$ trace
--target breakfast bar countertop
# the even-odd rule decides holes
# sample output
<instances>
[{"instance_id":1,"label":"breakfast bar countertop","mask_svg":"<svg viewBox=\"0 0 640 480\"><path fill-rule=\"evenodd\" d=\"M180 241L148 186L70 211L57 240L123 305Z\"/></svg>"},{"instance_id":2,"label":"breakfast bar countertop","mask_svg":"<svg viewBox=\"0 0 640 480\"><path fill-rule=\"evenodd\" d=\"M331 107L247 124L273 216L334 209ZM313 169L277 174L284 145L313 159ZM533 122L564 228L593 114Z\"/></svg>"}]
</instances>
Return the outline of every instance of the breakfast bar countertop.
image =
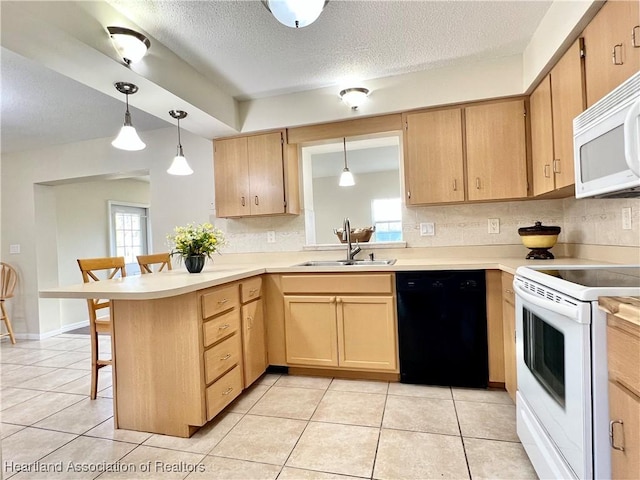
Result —
<instances>
[{"instance_id":1,"label":"breakfast bar countertop","mask_svg":"<svg viewBox=\"0 0 640 480\"><path fill-rule=\"evenodd\" d=\"M206 264L205 268L201 273L193 274L187 272L182 265L170 271L143 275L133 275L107 281L84 283L39 290L40 298L102 298L116 300L144 300L171 297L266 273L359 273L434 270L450 270L477 269L500 270L514 274L517 267L524 265L548 265L552 268L559 265L587 265L608 263L576 258L558 258L554 260L527 260L515 257L491 258L450 257L446 258L400 258L393 265L323 266L303 266L297 265L312 255L306 252L302 261L299 254L293 255L289 258L250 263L228 264L220 262Z\"/></svg>"}]
</instances>

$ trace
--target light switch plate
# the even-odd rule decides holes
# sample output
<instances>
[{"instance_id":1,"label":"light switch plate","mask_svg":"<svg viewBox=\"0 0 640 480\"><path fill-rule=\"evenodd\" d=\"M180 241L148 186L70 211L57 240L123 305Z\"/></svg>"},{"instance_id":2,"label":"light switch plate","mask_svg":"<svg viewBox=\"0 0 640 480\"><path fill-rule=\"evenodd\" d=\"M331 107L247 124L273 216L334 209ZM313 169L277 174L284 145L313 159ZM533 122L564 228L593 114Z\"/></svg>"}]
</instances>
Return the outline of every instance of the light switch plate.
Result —
<instances>
[{"instance_id":1,"label":"light switch plate","mask_svg":"<svg viewBox=\"0 0 640 480\"><path fill-rule=\"evenodd\" d=\"M268 231L267 234L267 243L275 243L276 239L275 235L275 231Z\"/></svg>"},{"instance_id":2,"label":"light switch plate","mask_svg":"<svg viewBox=\"0 0 640 480\"><path fill-rule=\"evenodd\" d=\"M435 234L435 224L432 222L429 222L425 223L420 223L420 235L423 236L434 236Z\"/></svg>"},{"instance_id":3,"label":"light switch plate","mask_svg":"<svg viewBox=\"0 0 640 480\"><path fill-rule=\"evenodd\" d=\"M488 221L488 233L491 234L499 234L500 232L500 223L498 218L489 218Z\"/></svg>"},{"instance_id":4,"label":"light switch plate","mask_svg":"<svg viewBox=\"0 0 640 480\"><path fill-rule=\"evenodd\" d=\"M9 247L9 253L12 254L20 254L21 251L20 244L11 244Z\"/></svg>"},{"instance_id":5,"label":"light switch plate","mask_svg":"<svg viewBox=\"0 0 640 480\"><path fill-rule=\"evenodd\" d=\"M625 207L623 208L622 209L622 229L625 230L631 230L632 228L631 207Z\"/></svg>"}]
</instances>

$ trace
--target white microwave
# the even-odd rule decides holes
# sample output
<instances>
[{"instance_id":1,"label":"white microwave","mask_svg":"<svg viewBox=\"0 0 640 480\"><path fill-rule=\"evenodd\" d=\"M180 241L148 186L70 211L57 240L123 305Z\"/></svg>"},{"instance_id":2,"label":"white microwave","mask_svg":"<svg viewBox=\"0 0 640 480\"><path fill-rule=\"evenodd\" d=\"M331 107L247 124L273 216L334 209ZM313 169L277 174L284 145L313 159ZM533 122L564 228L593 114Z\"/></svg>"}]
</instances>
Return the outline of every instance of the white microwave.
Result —
<instances>
[{"instance_id":1,"label":"white microwave","mask_svg":"<svg viewBox=\"0 0 640 480\"><path fill-rule=\"evenodd\" d=\"M575 118L573 123L574 133L575 186L576 198L593 197L640 197L640 71Z\"/></svg>"}]
</instances>

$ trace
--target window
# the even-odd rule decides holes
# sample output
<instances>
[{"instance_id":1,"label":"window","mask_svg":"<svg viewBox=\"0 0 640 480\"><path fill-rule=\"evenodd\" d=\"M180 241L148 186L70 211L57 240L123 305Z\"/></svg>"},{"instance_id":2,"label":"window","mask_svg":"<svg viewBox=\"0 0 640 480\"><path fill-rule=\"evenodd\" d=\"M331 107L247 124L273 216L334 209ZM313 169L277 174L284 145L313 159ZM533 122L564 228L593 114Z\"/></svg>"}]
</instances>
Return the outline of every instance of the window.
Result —
<instances>
[{"instance_id":1,"label":"window","mask_svg":"<svg viewBox=\"0 0 640 480\"><path fill-rule=\"evenodd\" d=\"M372 217L375 228L375 240L379 242L392 241L402 241L402 225L401 198L390 198L388 199L376 199L372 200Z\"/></svg>"},{"instance_id":2,"label":"window","mask_svg":"<svg viewBox=\"0 0 640 480\"><path fill-rule=\"evenodd\" d=\"M147 234L147 219L148 209L144 207L122 204L110 203L111 235L111 254L115 256L121 256L125 258L126 270L128 275L135 275L140 273L139 267L136 256L148 253Z\"/></svg>"}]
</instances>

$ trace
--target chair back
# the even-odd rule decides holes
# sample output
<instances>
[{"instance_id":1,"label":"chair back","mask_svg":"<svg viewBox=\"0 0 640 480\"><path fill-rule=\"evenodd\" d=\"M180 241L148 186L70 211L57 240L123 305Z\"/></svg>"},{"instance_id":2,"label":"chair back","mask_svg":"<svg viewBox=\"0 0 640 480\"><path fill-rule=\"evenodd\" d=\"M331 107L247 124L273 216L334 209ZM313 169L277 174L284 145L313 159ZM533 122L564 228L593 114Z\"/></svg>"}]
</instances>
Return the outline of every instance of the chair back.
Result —
<instances>
[{"instance_id":1,"label":"chair back","mask_svg":"<svg viewBox=\"0 0 640 480\"><path fill-rule=\"evenodd\" d=\"M167 270L172 270L172 267L170 255L167 251L167 253L161 253L145 255L138 255L137 260L142 274L153 273L154 271L152 266L156 265L155 272L160 272L166 267Z\"/></svg>"},{"instance_id":2,"label":"chair back","mask_svg":"<svg viewBox=\"0 0 640 480\"><path fill-rule=\"evenodd\" d=\"M104 258L77 259L78 264L82 274L83 282L88 283L101 280L101 276L107 279L114 279L118 274L122 277L126 277L125 261L124 257L102 257ZM96 312L101 309L109 307L109 300L88 299L89 312L92 320L95 321L97 316Z\"/></svg>"},{"instance_id":3,"label":"chair back","mask_svg":"<svg viewBox=\"0 0 640 480\"><path fill-rule=\"evenodd\" d=\"M17 282L17 274L14 268L4 262L0 262L0 300L4 300L13 297L13 293Z\"/></svg>"}]
</instances>

